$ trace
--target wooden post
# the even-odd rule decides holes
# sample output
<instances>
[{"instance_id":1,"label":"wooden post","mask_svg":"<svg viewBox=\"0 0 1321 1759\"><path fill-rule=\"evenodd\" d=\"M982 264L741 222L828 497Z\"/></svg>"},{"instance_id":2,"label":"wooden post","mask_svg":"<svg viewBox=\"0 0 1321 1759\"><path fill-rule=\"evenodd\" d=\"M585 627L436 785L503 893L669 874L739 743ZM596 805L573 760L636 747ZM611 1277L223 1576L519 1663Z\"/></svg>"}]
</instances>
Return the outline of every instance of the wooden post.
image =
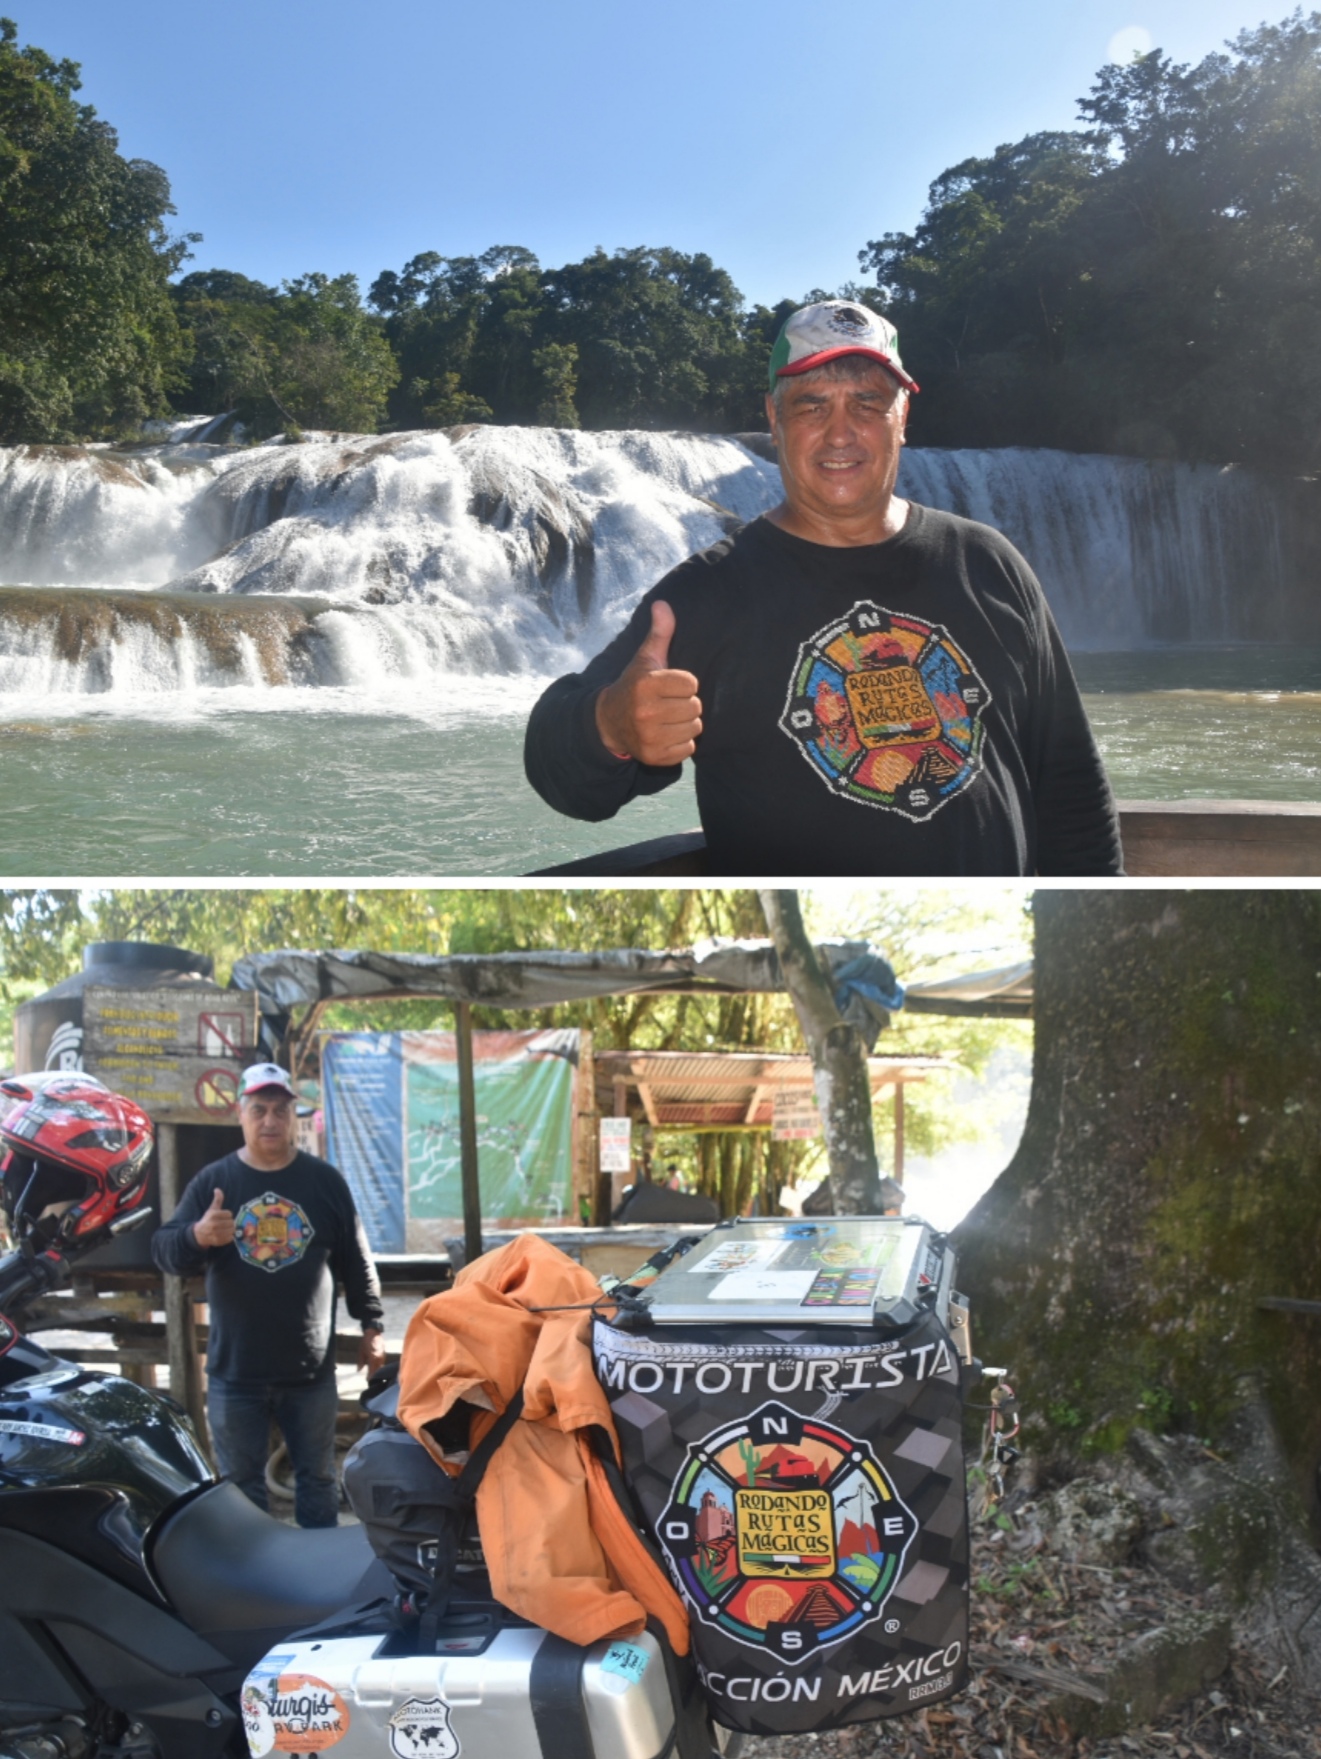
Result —
<instances>
[{"instance_id":1,"label":"wooden post","mask_svg":"<svg viewBox=\"0 0 1321 1759\"><path fill-rule=\"evenodd\" d=\"M580 1033L580 1047L578 1077L575 1090L572 1149L573 1168L572 1189L573 1220L586 1225L597 1223L597 1163L599 1151L595 1087L593 1036L590 1030L584 1029Z\"/></svg>"},{"instance_id":2,"label":"wooden post","mask_svg":"<svg viewBox=\"0 0 1321 1759\"><path fill-rule=\"evenodd\" d=\"M901 1077L895 1081L894 1108L894 1181L902 1186L904 1178L904 1156L905 1152L904 1131L905 1124L904 1105L904 1083Z\"/></svg>"},{"instance_id":3,"label":"wooden post","mask_svg":"<svg viewBox=\"0 0 1321 1759\"><path fill-rule=\"evenodd\" d=\"M462 1194L463 1198L465 1265L471 1265L482 1253L482 1214L477 1143L471 1014L470 1003L460 1001L455 1004L456 1040L458 1071Z\"/></svg>"},{"instance_id":4,"label":"wooden post","mask_svg":"<svg viewBox=\"0 0 1321 1759\"><path fill-rule=\"evenodd\" d=\"M186 1279L168 1274L164 1278L164 1301L170 1393L188 1412L204 1449L210 1450L192 1298ZM162 1121L156 1127L161 1222L169 1220L181 1196L176 1124Z\"/></svg>"}]
</instances>

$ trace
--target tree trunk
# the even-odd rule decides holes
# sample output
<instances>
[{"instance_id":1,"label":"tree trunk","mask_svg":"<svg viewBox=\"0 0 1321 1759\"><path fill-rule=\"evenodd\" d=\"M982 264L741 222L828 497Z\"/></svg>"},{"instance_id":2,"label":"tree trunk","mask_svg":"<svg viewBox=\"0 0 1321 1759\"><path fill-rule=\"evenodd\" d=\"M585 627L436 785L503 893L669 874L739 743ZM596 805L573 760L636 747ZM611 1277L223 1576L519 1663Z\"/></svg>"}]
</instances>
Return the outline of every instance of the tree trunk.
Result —
<instances>
[{"instance_id":1,"label":"tree trunk","mask_svg":"<svg viewBox=\"0 0 1321 1759\"><path fill-rule=\"evenodd\" d=\"M840 1017L829 983L804 928L796 891L760 890L761 905L814 1069L814 1085L827 1147L832 1204L835 1213L877 1214L894 1204L892 1181L881 1182L875 1150L866 1048L856 1031Z\"/></svg>"},{"instance_id":2,"label":"tree trunk","mask_svg":"<svg viewBox=\"0 0 1321 1759\"><path fill-rule=\"evenodd\" d=\"M1036 1027L1032 1094L1024 1136L1012 1163L956 1232L979 1356L1010 1366L1039 1447L1049 1438L1072 1451L1110 1451L1135 1427L1181 1427L1213 1441L1232 1425L1244 1373L1262 1385L1298 1486L1317 1515L1315 1472L1321 1441L1321 1316L1260 1308L1262 1297L1321 1297L1321 891L1038 891L1036 898Z\"/></svg>"}]
</instances>

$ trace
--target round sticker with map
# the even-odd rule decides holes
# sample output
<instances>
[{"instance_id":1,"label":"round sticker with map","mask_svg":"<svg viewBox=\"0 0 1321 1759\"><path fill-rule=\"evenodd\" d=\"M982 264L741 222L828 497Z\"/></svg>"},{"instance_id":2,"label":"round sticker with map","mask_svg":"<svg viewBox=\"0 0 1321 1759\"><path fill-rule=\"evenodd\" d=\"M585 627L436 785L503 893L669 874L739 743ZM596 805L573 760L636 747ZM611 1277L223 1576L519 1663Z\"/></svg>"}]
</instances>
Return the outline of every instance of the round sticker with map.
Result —
<instances>
[{"instance_id":1,"label":"round sticker with map","mask_svg":"<svg viewBox=\"0 0 1321 1759\"><path fill-rule=\"evenodd\" d=\"M659 1525L659 1535L683 1590L699 1618L746 1645L772 1649L785 1663L803 1662L880 1615L919 1526L868 1445L827 1422L802 1417L771 1402L691 1446Z\"/></svg>"},{"instance_id":2,"label":"round sticker with map","mask_svg":"<svg viewBox=\"0 0 1321 1759\"><path fill-rule=\"evenodd\" d=\"M981 773L984 736L982 714L992 698L969 661L943 628L912 616L892 613L869 601L860 601L842 618L820 630L800 646L780 724L827 786L846 798L919 821L930 817Z\"/></svg>"}]
</instances>

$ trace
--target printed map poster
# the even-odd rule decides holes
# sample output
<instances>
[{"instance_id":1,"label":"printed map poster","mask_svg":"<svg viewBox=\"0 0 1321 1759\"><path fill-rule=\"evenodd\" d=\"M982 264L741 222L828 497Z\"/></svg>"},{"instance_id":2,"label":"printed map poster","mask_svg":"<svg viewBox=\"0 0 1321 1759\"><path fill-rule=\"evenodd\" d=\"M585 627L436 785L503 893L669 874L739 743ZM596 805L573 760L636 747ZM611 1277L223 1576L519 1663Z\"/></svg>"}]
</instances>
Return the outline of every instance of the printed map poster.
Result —
<instances>
[{"instance_id":1,"label":"printed map poster","mask_svg":"<svg viewBox=\"0 0 1321 1759\"><path fill-rule=\"evenodd\" d=\"M446 1239L463 1234L457 1065L454 1034L438 1032L332 1033L322 1035L322 1081L328 1157L346 1175L372 1248L376 1252L440 1251ZM479 1176L484 1221L493 1228L572 1223L573 1137L580 1034L575 1030L473 1033Z\"/></svg>"},{"instance_id":2,"label":"printed map poster","mask_svg":"<svg viewBox=\"0 0 1321 1759\"><path fill-rule=\"evenodd\" d=\"M325 1034L321 1039L322 1085L327 1157L342 1172L350 1187L372 1251L385 1253L405 1251L406 1223L403 1141L403 1045L399 1033L350 1032Z\"/></svg>"},{"instance_id":3,"label":"printed map poster","mask_svg":"<svg viewBox=\"0 0 1321 1759\"><path fill-rule=\"evenodd\" d=\"M499 1228L572 1224L573 1124L579 1041L577 1030L535 1032L485 1032L473 1034L478 1159L484 1223ZM439 1250L445 1238L463 1233L457 1062L452 1033L403 1033L408 1251Z\"/></svg>"}]
</instances>

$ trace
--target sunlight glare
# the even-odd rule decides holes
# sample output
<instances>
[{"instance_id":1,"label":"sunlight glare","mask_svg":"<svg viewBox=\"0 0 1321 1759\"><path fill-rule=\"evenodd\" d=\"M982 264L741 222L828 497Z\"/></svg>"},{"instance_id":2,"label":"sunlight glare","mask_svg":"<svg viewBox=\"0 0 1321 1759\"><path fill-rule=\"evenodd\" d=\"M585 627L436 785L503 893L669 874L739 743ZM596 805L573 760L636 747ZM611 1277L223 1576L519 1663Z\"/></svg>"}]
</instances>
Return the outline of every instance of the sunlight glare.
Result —
<instances>
[{"instance_id":1,"label":"sunlight glare","mask_svg":"<svg viewBox=\"0 0 1321 1759\"><path fill-rule=\"evenodd\" d=\"M1107 47L1107 58L1111 63L1126 64L1137 55L1144 55L1150 52L1155 45L1150 31L1139 25L1130 25L1119 30L1111 38Z\"/></svg>"}]
</instances>

